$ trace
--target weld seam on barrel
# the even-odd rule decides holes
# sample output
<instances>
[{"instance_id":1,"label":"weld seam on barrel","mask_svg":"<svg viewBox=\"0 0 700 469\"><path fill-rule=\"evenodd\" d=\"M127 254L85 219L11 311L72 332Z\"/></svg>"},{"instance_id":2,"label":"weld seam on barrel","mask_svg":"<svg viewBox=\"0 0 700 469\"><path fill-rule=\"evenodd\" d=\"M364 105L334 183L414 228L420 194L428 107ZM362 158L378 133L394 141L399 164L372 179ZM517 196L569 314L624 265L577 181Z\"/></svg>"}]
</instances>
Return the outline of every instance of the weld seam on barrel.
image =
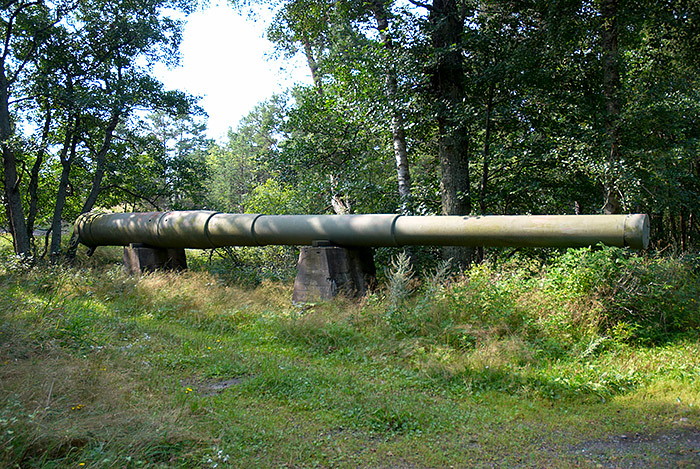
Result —
<instances>
[{"instance_id":1,"label":"weld seam on barrel","mask_svg":"<svg viewBox=\"0 0 700 469\"><path fill-rule=\"evenodd\" d=\"M105 214L98 214L90 220L89 221L88 231L89 231L88 235L89 237L92 241L94 245L97 245L96 241L95 243L92 227L93 229L93 222L102 216L105 216Z\"/></svg>"},{"instance_id":2,"label":"weld seam on barrel","mask_svg":"<svg viewBox=\"0 0 700 469\"><path fill-rule=\"evenodd\" d=\"M212 218L223 212L214 212L209 216L205 222L203 230L204 232L205 237L209 244L211 248L216 248L210 237L209 226L209 224Z\"/></svg>"},{"instance_id":3,"label":"weld seam on barrel","mask_svg":"<svg viewBox=\"0 0 700 469\"><path fill-rule=\"evenodd\" d=\"M100 216L98 214L98 216L93 218L93 220L89 220L88 223L88 236L93 242L94 245L94 238L92 232L92 221Z\"/></svg>"},{"instance_id":4,"label":"weld seam on barrel","mask_svg":"<svg viewBox=\"0 0 700 469\"><path fill-rule=\"evenodd\" d=\"M263 246L257 240L256 236L255 227L257 220L263 216L262 214L258 214L251 222L250 231L251 238L254 243L258 246Z\"/></svg>"},{"instance_id":5,"label":"weld seam on barrel","mask_svg":"<svg viewBox=\"0 0 700 469\"><path fill-rule=\"evenodd\" d=\"M87 215L86 217L84 213L80 218L77 224L77 228L79 239L80 240L82 240L89 239L89 235L87 234L85 229L87 224Z\"/></svg>"},{"instance_id":6,"label":"weld seam on barrel","mask_svg":"<svg viewBox=\"0 0 700 469\"><path fill-rule=\"evenodd\" d=\"M82 240L89 239L89 235L87 232L86 228L87 222L87 218L86 214L82 214L77 224L77 227L79 239L82 243Z\"/></svg>"},{"instance_id":7,"label":"weld seam on barrel","mask_svg":"<svg viewBox=\"0 0 700 469\"><path fill-rule=\"evenodd\" d=\"M403 246L399 244L396 238L396 226L398 219L403 215L396 215L393 219L391 225L390 233L392 242L393 242L393 245L397 247Z\"/></svg>"},{"instance_id":8,"label":"weld seam on barrel","mask_svg":"<svg viewBox=\"0 0 700 469\"><path fill-rule=\"evenodd\" d=\"M92 239L91 227L92 225L92 220L89 220L87 214L82 216L82 220L78 225L78 232L79 238L88 239L94 242ZM85 237L83 235L85 230ZM93 219L95 218L97 217L93 217Z\"/></svg>"},{"instance_id":9,"label":"weld seam on barrel","mask_svg":"<svg viewBox=\"0 0 700 469\"><path fill-rule=\"evenodd\" d=\"M161 223L168 214L172 212L169 211L167 212L162 212L160 216L157 218L156 225L156 238L159 240L161 237Z\"/></svg>"},{"instance_id":10,"label":"weld seam on barrel","mask_svg":"<svg viewBox=\"0 0 700 469\"><path fill-rule=\"evenodd\" d=\"M91 224L88 221L88 217L83 214L82 219L78 225L78 238L87 239L91 239L92 237L90 231Z\"/></svg>"}]
</instances>

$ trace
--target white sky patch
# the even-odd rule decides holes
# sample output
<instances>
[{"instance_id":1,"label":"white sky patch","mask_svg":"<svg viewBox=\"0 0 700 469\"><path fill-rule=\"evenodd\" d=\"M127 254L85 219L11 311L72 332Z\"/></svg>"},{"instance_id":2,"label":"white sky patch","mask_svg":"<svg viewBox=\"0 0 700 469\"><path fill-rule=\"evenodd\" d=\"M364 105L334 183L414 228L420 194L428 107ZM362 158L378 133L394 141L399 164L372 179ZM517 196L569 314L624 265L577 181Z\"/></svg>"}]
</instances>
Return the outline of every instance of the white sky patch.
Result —
<instances>
[{"instance_id":1,"label":"white sky patch","mask_svg":"<svg viewBox=\"0 0 700 469\"><path fill-rule=\"evenodd\" d=\"M178 89L202 97L200 104L209 115L207 135L220 141L225 138L229 128L235 128L240 120L260 102L290 87L295 83L311 83L311 78L302 58L298 57L292 60L272 60L273 45L263 37L265 30L271 19L271 14L266 10L261 10L256 21L250 20L229 6L214 6L208 9L194 13L187 18L181 48L182 58L180 66L170 71L160 64L153 68L155 75L170 89Z\"/></svg>"}]
</instances>

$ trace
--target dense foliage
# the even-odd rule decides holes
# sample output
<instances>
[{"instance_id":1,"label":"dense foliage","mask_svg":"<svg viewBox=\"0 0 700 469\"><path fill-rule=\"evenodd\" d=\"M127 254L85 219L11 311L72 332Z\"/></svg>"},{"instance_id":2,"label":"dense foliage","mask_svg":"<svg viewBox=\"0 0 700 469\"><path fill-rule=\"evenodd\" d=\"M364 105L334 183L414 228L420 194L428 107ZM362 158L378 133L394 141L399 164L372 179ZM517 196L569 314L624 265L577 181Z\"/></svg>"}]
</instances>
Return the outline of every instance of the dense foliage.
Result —
<instances>
[{"instance_id":1,"label":"dense foliage","mask_svg":"<svg viewBox=\"0 0 700 469\"><path fill-rule=\"evenodd\" d=\"M697 38L691 31L700 10L687 2L565 1L557 2L445 1L400 3L390 1L348 2L284 1L268 34L283 54L304 54L315 85L296 88L259 106L231 136L231 144L216 149L230 153L228 158L217 157L213 178L219 188L228 180L241 210L258 211L251 198L255 186L272 184L282 213L312 212L339 213L393 212L427 214L613 213L642 212L651 214L654 246L665 247L671 242L684 249L697 242L698 154L699 120ZM233 188L235 180L244 180L249 187ZM256 135L241 146L243 135Z\"/></svg>"},{"instance_id":2,"label":"dense foliage","mask_svg":"<svg viewBox=\"0 0 700 469\"><path fill-rule=\"evenodd\" d=\"M171 150L173 135L159 131L164 115L185 116L175 123L191 120L197 110L192 99L180 92L168 91L152 76L151 67L156 62L176 63L183 22L176 17L192 10L194 3L187 0L139 0L115 2L98 0L52 1L5 1L0 18L0 33L3 46L0 56L0 134L3 156L5 216L3 222L13 236L16 253L31 257L38 251L34 244L35 226L51 231L50 255L55 259L62 253L62 222L74 220L77 214L99 207L111 207L136 200L160 200L175 208L182 201L183 179L192 179L190 168L193 162L188 156L197 148ZM151 127L140 125L139 117L157 111Z\"/></svg>"},{"instance_id":3,"label":"dense foliage","mask_svg":"<svg viewBox=\"0 0 700 469\"><path fill-rule=\"evenodd\" d=\"M700 127L698 3L681 1L575 0L509 2L498 0L369 1L365 2L289 0L275 2L276 16L267 33L281 55L303 54L313 77L312 86L298 86L259 105L231 131L227 142L208 141L193 98L166 89L151 76L150 65L157 61L176 62L183 18L196 3L183 0L135 0L127 2L76 0L49 3L9 1L0 15L2 42L0 89L0 126L3 154L4 198L3 225L12 233L17 254L35 255L41 252L34 242L37 227L51 231L51 256L76 250L61 239L61 222L72 222L78 213L96 208L124 210L203 208L237 212L286 213L345 213L488 214L645 212L652 218L652 241L657 248L675 244L684 250L696 244ZM445 251L461 267L475 257L470 250Z\"/></svg>"}]
</instances>

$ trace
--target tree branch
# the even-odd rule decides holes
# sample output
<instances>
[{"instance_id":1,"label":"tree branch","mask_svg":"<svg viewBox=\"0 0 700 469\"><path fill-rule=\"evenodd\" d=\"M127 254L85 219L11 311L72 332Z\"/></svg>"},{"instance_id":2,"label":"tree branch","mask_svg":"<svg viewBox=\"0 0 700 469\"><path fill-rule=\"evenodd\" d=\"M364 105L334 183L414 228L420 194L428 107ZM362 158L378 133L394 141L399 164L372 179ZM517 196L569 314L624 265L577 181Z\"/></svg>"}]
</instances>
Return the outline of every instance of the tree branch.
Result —
<instances>
[{"instance_id":1,"label":"tree branch","mask_svg":"<svg viewBox=\"0 0 700 469\"><path fill-rule=\"evenodd\" d=\"M415 6L427 9L429 11L433 11L433 6L416 0L408 0L409 2Z\"/></svg>"},{"instance_id":2,"label":"tree branch","mask_svg":"<svg viewBox=\"0 0 700 469\"><path fill-rule=\"evenodd\" d=\"M25 9L34 6L40 5L41 1L33 1L20 6L13 13L8 21L4 47L2 58L2 63L5 64L9 51L10 42L13 32L12 30L14 25L15 20L20 13ZM30 59L37 47L37 34L35 34L30 48L25 57L15 71L14 77L7 80L9 84L14 83L22 69L24 68ZM54 25L54 23L47 27L39 30L40 32Z\"/></svg>"},{"instance_id":3,"label":"tree branch","mask_svg":"<svg viewBox=\"0 0 700 469\"><path fill-rule=\"evenodd\" d=\"M154 201L146 197L133 192L123 187L112 184L114 185L103 186L100 192L106 191L112 189L116 189L121 191L136 198L147 202L154 207L158 211L162 211L158 204Z\"/></svg>"}]
</instances>

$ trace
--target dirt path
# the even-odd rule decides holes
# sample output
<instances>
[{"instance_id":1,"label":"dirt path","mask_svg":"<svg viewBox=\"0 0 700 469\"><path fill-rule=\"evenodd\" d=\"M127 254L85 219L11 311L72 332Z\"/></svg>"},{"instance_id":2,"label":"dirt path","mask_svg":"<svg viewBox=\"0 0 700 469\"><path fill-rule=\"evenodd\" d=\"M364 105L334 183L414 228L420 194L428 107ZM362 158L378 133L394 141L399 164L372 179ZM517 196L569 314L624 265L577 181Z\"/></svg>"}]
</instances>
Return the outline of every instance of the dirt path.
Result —
<instances>
[{"instance_id":1,"label":"dirt path","mask_svg":"<svg viewBox=\"0 0 700 469\"><path fill-rule=\"evenodd\" d=\"M639 433L627 435L623 434L610 437L606 439L588 441L571 448L579 462L588 463L594 467L611 468L700 468L700 429L684 427L672 431L649 435Z\"/></svg>"}]
</instances>

